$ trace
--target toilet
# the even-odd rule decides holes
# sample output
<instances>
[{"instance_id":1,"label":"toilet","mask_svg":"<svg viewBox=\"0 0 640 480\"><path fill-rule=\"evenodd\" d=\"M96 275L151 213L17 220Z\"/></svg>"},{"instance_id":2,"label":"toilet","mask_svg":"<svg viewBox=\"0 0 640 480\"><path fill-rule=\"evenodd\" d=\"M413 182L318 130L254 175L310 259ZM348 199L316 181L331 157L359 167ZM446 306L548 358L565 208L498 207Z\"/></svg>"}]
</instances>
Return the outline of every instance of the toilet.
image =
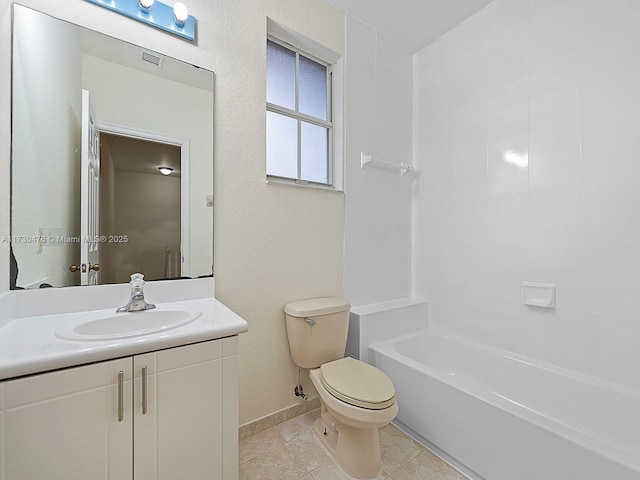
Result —
<instances>
[{"instance_id":1,"label":"toilet","mask_svg":"<svg viewBox=\"0 0 640 480\"><path fill-rule=\"evenodd\" d=\"M344 299L335 297L323 297L293 302L285 305L286 327L291 354L295 364L302 368L310 369L310 378L319 395L321 406L321 414L314 426L315 433L340 467L350 476L361 480L377 478L382 468L378 433L378 429L390 423L398 413L393 383L381 370L351 357L344 357L348 330L350 303Z\"/></svg>"}]
</instances>

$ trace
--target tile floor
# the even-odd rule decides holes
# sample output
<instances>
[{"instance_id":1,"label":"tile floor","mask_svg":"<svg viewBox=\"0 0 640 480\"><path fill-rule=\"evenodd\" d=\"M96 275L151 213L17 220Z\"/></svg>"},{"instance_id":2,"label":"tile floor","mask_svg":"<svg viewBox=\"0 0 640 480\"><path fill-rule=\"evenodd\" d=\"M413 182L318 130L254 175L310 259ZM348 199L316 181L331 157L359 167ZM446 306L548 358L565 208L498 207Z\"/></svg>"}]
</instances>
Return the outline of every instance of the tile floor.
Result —
<instances>
[{"instance_id":1,"label":"tile floor","mask_svg":"<svg viewBox=\"0 0 640 480\"><path fill-rule=\"evenodd\" d=\"M347 480L351 478L344 474L328 455L312 431L312 424L319 415L318 409L275 426L240 441L239 460L239 480ZM383 471L378 480L468 480L465 476L456 470L394 426L389 425L380 430L380 439Z\"/></svg>"}]
</instances>

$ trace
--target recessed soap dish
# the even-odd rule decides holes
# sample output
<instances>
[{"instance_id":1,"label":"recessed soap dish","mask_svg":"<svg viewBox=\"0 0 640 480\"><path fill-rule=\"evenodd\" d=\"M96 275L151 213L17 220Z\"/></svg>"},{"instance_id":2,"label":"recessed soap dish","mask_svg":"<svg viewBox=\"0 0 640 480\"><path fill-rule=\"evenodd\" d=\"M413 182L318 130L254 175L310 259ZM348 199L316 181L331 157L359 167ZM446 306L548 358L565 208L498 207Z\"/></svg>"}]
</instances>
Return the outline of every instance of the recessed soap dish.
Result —
<instances>
[{"instance_id":1,"label":"recessed soap dish","mask_svg":"<svg viewBox=\"0 0 640 480\"><path fill-rule=\"evenodd\" d=\"M555 308L556 304L556 298L555 285L551 284L547 284L524 282L523 285L523 289L522 300L525 305L543 308Z\"/></svg>"}]
</instances>

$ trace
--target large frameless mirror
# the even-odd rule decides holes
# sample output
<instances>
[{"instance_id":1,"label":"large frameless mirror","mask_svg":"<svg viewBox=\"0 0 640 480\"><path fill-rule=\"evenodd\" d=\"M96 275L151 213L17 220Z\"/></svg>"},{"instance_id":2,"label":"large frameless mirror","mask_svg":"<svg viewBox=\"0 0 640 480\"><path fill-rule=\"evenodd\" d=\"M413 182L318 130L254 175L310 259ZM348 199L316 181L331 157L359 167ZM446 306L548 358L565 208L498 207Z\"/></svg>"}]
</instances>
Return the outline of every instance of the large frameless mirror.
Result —
<instances>
[{"instance_id":1,"label":"large frameless mirror","mask_svg":"<svg viewBox=\"0 0 640 480\"><path fill-rule=\"evenodd\" d=\"M142 272L147 280L213 276L213 101L214 73L15 4L13 13L12 86L12 148L11 239L11 261L11 288L36 288L128 282L130 273Z\"/></svg>"}]
</instances>

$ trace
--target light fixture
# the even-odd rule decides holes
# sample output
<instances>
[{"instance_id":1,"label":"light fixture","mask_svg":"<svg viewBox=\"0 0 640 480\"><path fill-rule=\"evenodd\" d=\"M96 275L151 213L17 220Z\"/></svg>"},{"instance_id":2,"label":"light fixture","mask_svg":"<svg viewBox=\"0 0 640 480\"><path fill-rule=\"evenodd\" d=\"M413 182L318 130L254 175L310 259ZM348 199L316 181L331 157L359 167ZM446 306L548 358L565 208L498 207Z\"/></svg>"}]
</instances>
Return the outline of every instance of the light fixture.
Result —
<instances>
[{"instance_id":1,"label":"light fixture","mask_svg":"<svg viewBox=\"0 0 640 480\"><path fill-rule=\"evenodd\" d=\"M84 0L86 1L118 13L140 22L159 29L165 32L179 37L192 42L196 42L196 21L194 17L190 15L185 4L181 2L177 2L174 6L167 5L160 0Z\"/></svg>"},{"instance_id":2,"label":"light fixture","mask_svg":"<svg viewBox=\"0 0 640 480\"><path fill-rule=\"evenodd\" d=\"M178 27L184 27L185 23L189 16L188 10L186 6L181 2L177 2L174 6L173 10L174 14L174 21Z\"/></svg>"},{"instance_id":3,"label":"light fixture","mask_svg":"<svg viewBox=\"0 0 640 480\"><path fill-rule=\"evenodd\" d=\"M154 3L154 0L140 0L138 1L140 10L145 13L149 13L150 10Z\"/></svg>"},{"instance_id":4,"label":"light fixture","mask_svg":"<svg viewBox=\"0 0 640 480\"><path fill-rule=\"evenodd\" d=\"M173 171L174 169L170 167L158 167L158 169L162 174L166 176L170 175Z\"/></svg>"}]
</instances>

